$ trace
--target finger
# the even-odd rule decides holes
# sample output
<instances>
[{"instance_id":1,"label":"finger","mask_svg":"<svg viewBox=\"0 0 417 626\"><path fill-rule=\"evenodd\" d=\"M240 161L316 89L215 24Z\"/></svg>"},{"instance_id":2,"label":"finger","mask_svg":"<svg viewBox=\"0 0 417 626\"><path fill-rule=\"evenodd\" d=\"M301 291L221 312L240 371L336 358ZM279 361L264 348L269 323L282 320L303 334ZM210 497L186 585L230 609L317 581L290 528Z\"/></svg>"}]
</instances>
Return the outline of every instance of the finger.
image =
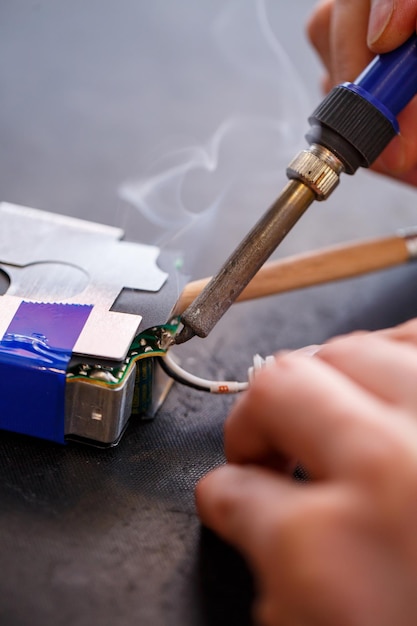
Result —
<instances>
[{"instance_id":1,"label":"finger","mask_svg":"<svg viewBox=\"0 0 417 626\"><path fill-rule=\"evenodd\" d=\"M211 472L200 481L196 490L196 501L199 515L204 523L209 527L218 532L228 541L235 543L235 537L239 537L238 542L239 547L250 541L255 544L254 551L258 552L263 545L266 529L270 524L271 518L275 518L278 512L282 507L282 500L294 493L295 487L289 480L262 468L251 466L244 467L231 464L227 464ZM267 515L260 515L260 506L266 502L270 504Z\"/></svg>"},{"instance_id":2,"label":"finger","mask_svg":"<svg viewBox=\"0 0 417 626\"><path fill-rule=\"evenodd\" d=\"M203 523L240 551L254 572L257 590L257 599L254 611L259 623L272 624L284 623L299 624L298 619L294 619L299 602L296 596L300 586L293 585L286 589L288 566L292 567L294 559L286 560L280 553L283 544L297 546L297 530L291 533L294 516L305 524L306 515L293 515L292 510L297 499L296 487L278 475L258 467L236 466L230 464L216 469L199 482L196 489L196 502L199 515Z\"/></svg>"},{"instance_id":3,"label":"finger","mask_svg":"<svg viewBox=\"0 0 417 626\"><path fill-rule=\"evenodd\" d=\"M416 29L417 13L417 2L414 0L409 0L395 3L379 2L371 0L371 5L369 26L367 36L368 44L376 53L383 53L395 49L408 39Z\"/></svg>"},{"instance_id":4,"label":"finger","mask_svg":"<svg viewBox=\"0 0 417 626\"><path fill-rule=\"evenodd\" d=\"M360 492L339 484L299 486L284 480L271 472L259 468L228 465L217 469L199 482L196 494L198 513L205 524L240 551L254 570L258 595L256 614L262 624L344 624L357 622L345 618L351 614L351 607L365 606L364 601L372 608L372 614L376 615L374 605L378 593L388 582L380 561L386 566L386 557L379 559L365 529L368 510L376 517L379 513ZM375 623L381 624L381 615L377 614ZM374 535L379 523L375 523L371 530ZM382 580L377 579L379 571L383 572ZM364 596L363 580L367 590Z\"/></svg>"},{"instance_id":5,"label":"finger","mask_svg":"<svg viewBox=\"0 0 417 626\"><path fill-rule=\"evenodd\" d=\"M370 7L370 0L337 0L335 4L332 19L330 42L332 53L332 63L331 72L333 83L338 84L345 81L353 81L372 59L374 55L367 46L367 36Z\"/></svg>"},{"instance_id":6,"label":"finger","mask_svg":"<svg viewBox=\"0 0 417 626\"><path fill-rule=\"evenodd\" d=\"M379 450L389 447L393 438L392 416L393 408L320 359L291 354L276 358L276 364L266 369L256 377L249 389L235 406L225 424L225 447L227 459L236 463L252 463L272 456L274 452L299 461L313 477L351 475L369 460L370 464Z\"/></svg>"},{"instance_id":7,"label":"finger","mask_svg":"<svg viewBox=\"0 0 417 626\"><path fill-rule=\"evenodd\" d=\"M340 371L366 390L387 402L398 406L406 410L411 415L417 414L417 349L415 345L398 342L388 336L369 333L365 335L348 337L330 342L322 347L318 357Z\"/></svg>"},{"instance_id":8,"label":"finger","mask_svg":"<svg viewBox=\"0 0 417 626\"><path fill-rule=\"evenodd\" d=\"M404 110L398 115L398 119L400 127L400 134L392 140L372 167L378 171L397 177L403 177L413 170L417 167L417 152L416 129L415 121L417 114L417 98L414 98Z\"/></svg>"},{"instance_id":9,"label":"finger","mask_svg":"<svg viewBox=\"0 0 417 626\"><path fill-rule=\"evenodd\" d=\"M397 341L409 344L417 347L417 317L404 323L391 328L375 331L375 334L379 335L386 336Z\"/></svg>"},{"instance_id":10,"label":"finger","mask_svg":"<svg viewBox=\"0 0 417 626\"><path fill-rule=\"evenodd\" d=\"M305 530L321 529L328 538L331 531L350 519L350 513L358 507L362 511L366 509L362 494L339 484L313 485L300 485L269 470L255 466L240 466L228 464L214 470L199 481L196 490L196 503L199 516L203 523L240 551L264 578L269 574L275 579L281 575L285 578L287 570L277 567L278 563L297 566L291 562L298 555L303 556L302 540L308 540Z\"/></svg>"},{"instance_id":11,"label":"finger","mask_svg":"<svg viewBox=\"0 0 417 626\"><path fill-rule=\"evenodd\" d=\"M402 182L417 188L417 167L404 174L399 174L391 175L395 179Z\"/></svg>"},{"instance_id":12,"label":"finger","mask_svg":"<svg viewBox=\"0 0 417 626\"><path fill-rule=\"evenodd\" d=\"M280 562L272 553L276 547L275 538L271 538L270 527L277 528L277 518L279 513L287 508L294 486L288 486L283 479L260 468L236 466L228 464L215 470L199 481L195 491L197 510L200 518L204 524L241 552L252 568L257 578L257 599L254 611L262 623L269 623L265 618L265 587L269 580L276 580L281 569ZM265 565L265 553L275 562L275 572L268 576ZM280 604L279 594L273 593L274 605ZM274 619L271 623L276 623L276 614ZM282 605L279 612L282 616Z\"/></svg>"}]
</instances>

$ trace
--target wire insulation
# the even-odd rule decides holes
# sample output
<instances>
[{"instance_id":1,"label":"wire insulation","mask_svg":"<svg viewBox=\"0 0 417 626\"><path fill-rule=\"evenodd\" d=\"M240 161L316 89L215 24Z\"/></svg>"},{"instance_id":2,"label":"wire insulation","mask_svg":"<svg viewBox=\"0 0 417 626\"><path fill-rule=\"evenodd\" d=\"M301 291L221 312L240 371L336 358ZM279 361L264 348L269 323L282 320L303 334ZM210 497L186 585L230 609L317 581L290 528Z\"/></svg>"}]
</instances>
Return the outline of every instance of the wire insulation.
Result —
<instances>
[{"instance_id":1,"label":"wire insulation","mask_svg":"<svg viewBox=\"0 0 417 626\"><path fill-rule=\"evenodd\" d=\"M237 393L246 390L257 371L268 366L274 361L274 357L270 356L266 357L265 359L258 354L254 356L253 365L248 371L248 377L249 381L244 382L232 381L213 381L199 377L183 369L173 357L168 353L160 358L161 366L168 375L178 382L198 390L213 393L224 394Z\"/></svg>"}]
</instances>

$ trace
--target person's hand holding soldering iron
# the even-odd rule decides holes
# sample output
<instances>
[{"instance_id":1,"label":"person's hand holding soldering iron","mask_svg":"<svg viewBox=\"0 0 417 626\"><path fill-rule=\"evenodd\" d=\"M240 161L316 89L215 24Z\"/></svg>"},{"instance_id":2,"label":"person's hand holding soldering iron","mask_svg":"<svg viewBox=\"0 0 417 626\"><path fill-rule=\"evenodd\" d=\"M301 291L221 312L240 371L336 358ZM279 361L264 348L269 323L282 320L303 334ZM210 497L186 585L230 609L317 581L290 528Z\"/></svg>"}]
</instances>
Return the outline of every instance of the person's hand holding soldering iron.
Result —
<instances>
[{"instance_id":1,"label":"person's hand holding soldering iron","mask_svg":"<svg viewBox=\"0 0 417 626\"><path fill-rule=\"evenodd\" d=\"M388 52L397 48L416 31L417 2L413 0L350 0L346 2L335 0L323 0L318 5L308 25L308 34L327 70L323 83L326 91L336 84L354 79L370 61L374 55ZM413 99L398 116L401 134L393 139L382 155L373 165L373 169L387 174L417 186L417 99Z\"/></svg>"},{"instance_id":2,"label":"person's hand holding soldering iron","mask_svg":"<svg viewBox=\"0 0 417 626\"><path fill-rule=\"evenodd\" d=\"M225 426L225 447L228 464L213 471L197 487L197 504L202 521L243 552L256 577L258 596L255 614L260 624L287 626L411 626L417 625L417 319L389 330L351 335L328 342L312 357L302 352L278 355L273 365L261 371L232 411ZM325 86L351 79L369 60L371 53L390 51L408 38L416 29L417 1L338 0L321 2L309 23L309 35L330 73ZM412 101L400 116L402 135L392 143L377 162L375 168L417 185L417 101ZM291 480L288 459L297 459L310 473L310 482L302 483Z\"/></svg>"}]
</instances>

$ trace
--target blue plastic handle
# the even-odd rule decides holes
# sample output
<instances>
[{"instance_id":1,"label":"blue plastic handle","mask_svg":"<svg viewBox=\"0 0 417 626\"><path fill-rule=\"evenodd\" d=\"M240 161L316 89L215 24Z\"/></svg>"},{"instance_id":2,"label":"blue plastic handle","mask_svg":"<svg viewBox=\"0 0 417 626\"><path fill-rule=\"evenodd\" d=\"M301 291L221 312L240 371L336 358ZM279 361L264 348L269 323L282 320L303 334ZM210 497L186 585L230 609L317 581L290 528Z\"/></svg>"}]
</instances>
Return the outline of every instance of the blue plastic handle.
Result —
<instances>
[{"instance_id":1,"label":"blue plastic handle","mask_svg":"<svg viewBox=\"0 0 417 626\"><path fill-rule=\"evenodd\" d=\"M417 92L417 36L414 35L394 51L377 56L354 82L345 84L346 87L364 97L380 110L391 122L398 132L398 125L396 119L397 114L407 105Z\"/></svg>"}]
</instances>

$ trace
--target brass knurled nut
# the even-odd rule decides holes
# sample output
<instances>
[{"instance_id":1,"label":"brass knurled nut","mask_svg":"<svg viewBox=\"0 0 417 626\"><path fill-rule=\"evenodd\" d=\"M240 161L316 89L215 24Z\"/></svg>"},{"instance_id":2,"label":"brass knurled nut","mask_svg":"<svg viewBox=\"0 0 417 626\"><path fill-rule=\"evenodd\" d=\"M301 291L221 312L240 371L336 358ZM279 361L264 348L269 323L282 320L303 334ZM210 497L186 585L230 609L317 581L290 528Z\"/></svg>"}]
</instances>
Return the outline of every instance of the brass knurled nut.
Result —
<instances>
[{"instance_id":1,"label":"brass knurled nut","mask_svg":"<svg viewBox=\"0 0 417 626\"><path fill-rule=\"evenodd\" d=\"M323 160L318 156L307 150L303 150L292 160L287 169L287 175L289 179L295 179L299 180L309 187L316 195L316 200L323 200L327 198L339 183L339 174Z\"/></svg>"}]
</instances>

